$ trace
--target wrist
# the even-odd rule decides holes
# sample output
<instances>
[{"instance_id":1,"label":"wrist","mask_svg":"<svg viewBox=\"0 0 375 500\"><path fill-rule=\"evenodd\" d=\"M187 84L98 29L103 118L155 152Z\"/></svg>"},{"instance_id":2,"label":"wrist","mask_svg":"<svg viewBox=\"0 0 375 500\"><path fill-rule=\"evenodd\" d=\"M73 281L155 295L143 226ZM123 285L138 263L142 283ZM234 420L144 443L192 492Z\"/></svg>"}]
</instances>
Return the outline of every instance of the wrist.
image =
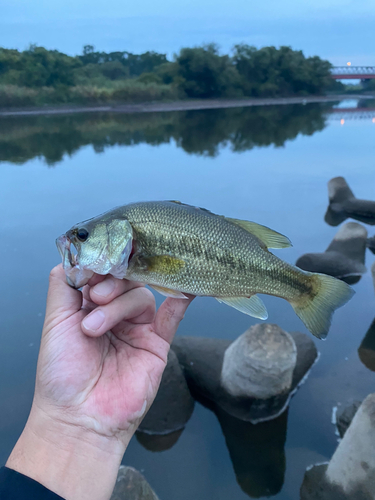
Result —
<instances>
[{"instance_id":1,"label":"wrist","mask_svg":"<svg viewBox=\"0 0 375 500\"><path fill-rule=\"evenodd\" d=\"M103 436L78 425L71 424L50 416L33 405L28 421L22 434L10 456L6 466L34 479L67 500L102 500L110 498L116 479L118 471L127 443L114 437Z\"/></svg>"}]
</instances>

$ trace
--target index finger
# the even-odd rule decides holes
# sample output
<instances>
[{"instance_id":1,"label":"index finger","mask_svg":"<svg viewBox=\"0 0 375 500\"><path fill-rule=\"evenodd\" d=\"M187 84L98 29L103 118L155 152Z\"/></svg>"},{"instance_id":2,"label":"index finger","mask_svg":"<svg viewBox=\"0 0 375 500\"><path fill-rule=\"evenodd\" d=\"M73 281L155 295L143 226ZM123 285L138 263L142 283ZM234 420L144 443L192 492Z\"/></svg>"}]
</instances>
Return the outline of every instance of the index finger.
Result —
<instances>
[{"instance_id":1,"label":"index finger","mask_svg":"<svg viewBox=\"0 0 375 500\"><path fill-rule=\"evenodd\" d=\"M98 305L104 305L109 303L116 298L125 293L135 288L144 287L144 284L137 282L130 281L126 279L117 279L110 275L106 275L104 280L102 280L98 283L97 283L89 289L90 299Z\"/></svg>"}]
</instances>

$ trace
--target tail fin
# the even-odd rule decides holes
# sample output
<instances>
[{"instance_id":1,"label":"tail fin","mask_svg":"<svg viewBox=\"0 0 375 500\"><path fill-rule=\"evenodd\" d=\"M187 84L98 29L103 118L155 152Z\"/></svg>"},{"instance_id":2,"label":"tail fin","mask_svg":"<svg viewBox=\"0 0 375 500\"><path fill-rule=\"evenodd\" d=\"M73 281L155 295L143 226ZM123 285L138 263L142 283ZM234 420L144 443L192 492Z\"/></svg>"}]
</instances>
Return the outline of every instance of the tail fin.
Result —
<instances>
[{"instance_id":1,"label":"tail fin","mask_svg":"<svg viewBox=\"0 0 375 500\"><path fill-rule=\"evenodd\" d=\"M344 282L327 275L315 273L305 273L310 275L312 288L310 294L301 296L298 301L291 302L295 312L313 335L320 339L325 339L329 330L333 313L338 308L342 306L352 297L355 292L351 287Z\"/></svg>"}]
</instances>

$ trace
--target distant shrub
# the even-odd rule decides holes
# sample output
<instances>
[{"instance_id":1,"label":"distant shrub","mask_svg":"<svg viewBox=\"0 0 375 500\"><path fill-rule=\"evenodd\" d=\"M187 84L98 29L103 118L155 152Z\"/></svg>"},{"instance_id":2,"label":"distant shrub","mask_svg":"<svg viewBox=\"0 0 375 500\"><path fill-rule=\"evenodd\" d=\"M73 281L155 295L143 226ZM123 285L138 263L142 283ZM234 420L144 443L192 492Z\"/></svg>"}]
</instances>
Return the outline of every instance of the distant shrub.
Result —
<instances>
[{"instance_id":1,"label":"distant shrub","mask_svg":"<svg viewBox=\"0 0 375 500\"><path fill-rule=\"evenodd\" d=\"M160 100L172 100L178 98L178 90L172 86L168 85L153 83L148 83L148 84L135 81L130 81L128 84L112 92L111 97L112 101L132 102L136 102Z\"/></svg>"},{"instance_id":2,"label":"distant shrub","mask_svg":"<svg viewBox=\"0 0 375 500\"><path fill-rule=\"evenodd\" d=\"M24 107L36 105L38 104L38 95L40 92L40 90L32 89L31 88L19 87L15 85L0 85L0 107L8 108L9 107Z\"/></svg>"},{"instance_id":3,"label":"distant shrub","mask_svg":"<svg viewBox=\"0 0 375 500\"><path fill-rule=\"evenodd\" d=\"M163 81L161 77L155 73L144 73L137 78L137 82L148 84L152 83L161 84L163 83Z\"/></svg>"},{"instance_id":4,"label":"distant shrub","mask_svg":"<svg viewBox=\"0 0 375 500\"><path fill-rule=\"evenodd\" d=\"M61 104L81 104L86 105L112 103L124 103L141 102L163 100L175 100L179 98L178 90L174 86L154 83L145 84L134 80L129 80L114 89L91 86L78 85L73 87L65 87L63 86L56 88L45 87L34 89L12 85L0 85L0 108L22 107Z\"/></svg>"}]
</instances>

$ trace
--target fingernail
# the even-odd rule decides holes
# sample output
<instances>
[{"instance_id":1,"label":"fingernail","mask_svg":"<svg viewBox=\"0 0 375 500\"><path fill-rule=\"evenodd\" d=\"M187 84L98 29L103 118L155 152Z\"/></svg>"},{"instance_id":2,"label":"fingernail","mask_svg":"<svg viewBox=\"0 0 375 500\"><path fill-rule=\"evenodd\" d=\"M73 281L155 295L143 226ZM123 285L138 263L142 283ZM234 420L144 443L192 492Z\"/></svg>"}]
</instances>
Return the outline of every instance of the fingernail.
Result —
<instances>
[{"instance_id":1,"label":"fingernail","mask_svg":"<svg viewBox=\"0 0 375 500\"><path fill-rule=\"evenodd\" d=\"M88 315L83 321L83 325L87 330L94 331L98 330L102 325L104 321L105 317L104 313L99 309L94 312Z\"/></svg>"},{"instance_id":2,"label":"fingernail","mask_svg":"<svg viewBox=\"0 0 375 500\"><path fill-rule=\"evenodd\" d=\"M115 287L115 283L113 279L109 278L98 284L94 287L94 292L98 295L102 296L106 296L110 295L113 291Z\"/></svg>"}]
</instances>

